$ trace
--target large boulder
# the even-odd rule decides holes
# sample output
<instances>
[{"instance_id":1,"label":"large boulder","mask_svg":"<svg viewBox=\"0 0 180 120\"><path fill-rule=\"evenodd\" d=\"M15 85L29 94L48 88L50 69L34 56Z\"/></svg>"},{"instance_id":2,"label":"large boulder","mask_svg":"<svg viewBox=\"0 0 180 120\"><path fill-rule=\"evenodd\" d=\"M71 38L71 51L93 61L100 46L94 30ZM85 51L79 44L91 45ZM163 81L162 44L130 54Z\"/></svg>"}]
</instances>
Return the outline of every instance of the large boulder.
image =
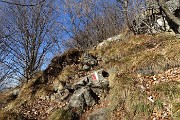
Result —
<instances>
[{"instance_id":1,"label":"large boulder","mask_svg":"<svg viewBox=\"0 0 180 120\"><path fill-rule=\"evenodd\" d=\"M74 89L77 89L83 86L88 86L92 88L98 88L107 89L109 85L109 82L107 78L109 75L107 72L102 69L95 71L89 75L83 78L78 82L73 85Z\"/></svg>"},{"instance_id":2,"label":"large boulder","mask_svg":"<svg viewBox=\"0 0 180 120\"><path fill-rule=\"evenodd\" d=\"M136 34L149 34L163 32L172 32L172 29L175 33L176 32L178 28L177 27L176 29L177 25L174 25L171 20L169 20L167 16L162 12L160 8L161 8L158 3L157 0L146 0L146 2L147 8L140 13L140 14L136 16L134 21L133 22L133 27ZM175 15L176 17L180 17L179 12L180 6L180 1L178 0L167 0L166 4L171 13ZM170 29L171 27L171 31Z\"/></svg>"},{"instance_id":3,"label":"large boulder","mask_svg":"<svg viewBox=\"0 0 180 120\"><path fill-rule=\"evenodd\" d=\"M69 101L69 107L81 108L84 109L85 107L94 105L100 99L99 96L99 95L105 91L107 92L107 91L109 87L109 82L107 78L110 75L102 69L95 71L89 75L83 78L72 86L72 87L74 90L74 92Z\"/></svg>"},{"instance_id":4,"label":"large boulder","mask_svg":"<svg viewBox=\"0 0 180 120\"><path fill-rule=\"evenodd\" d=\"M89 87L83 87L79 89L74 92L74 93L70 99L69 103L69 107L75 108L79 108L83 109L88 106L92 106L95 105L96 101L97 102L95 97L94 94Z\"/></svg>"},{"instance_id":5,"label":"large boulder","mask_svg":"<svg viewBox=\"0 0 180 120\"><path fill-rule=\"evenodd\" d=\"M159 29L163 31L169 31L170 29L170 27L167 20L163 17L159 17L161 18L158 18L156 22L157 22Z\"/></svg>"},{"instance_id":6,"label":"large boulder","mask_svg":"<svg viewBox=\"0 0 180 120\"><path fill-rule=\"evenodd\" d=\"M68 109L72 109L76 108L80 111L85 109L86 107L90 107L96 104L100 99L100 94L103 93L103 95L108 92L109 88L109 82L107 78L108 78L109 74L102 69L101 69L91 73L91 74L84 77L76 83L72 85L66 83L62 89L58 88L61 82L57 81L57 83L54 83L56 91L56 93L50 97L51 99L52 100L59 99L57 100L66 101L64 100L69 101L67 107ZM58 99L57 97L58 94Z\"/></svg>"}]
</instances>

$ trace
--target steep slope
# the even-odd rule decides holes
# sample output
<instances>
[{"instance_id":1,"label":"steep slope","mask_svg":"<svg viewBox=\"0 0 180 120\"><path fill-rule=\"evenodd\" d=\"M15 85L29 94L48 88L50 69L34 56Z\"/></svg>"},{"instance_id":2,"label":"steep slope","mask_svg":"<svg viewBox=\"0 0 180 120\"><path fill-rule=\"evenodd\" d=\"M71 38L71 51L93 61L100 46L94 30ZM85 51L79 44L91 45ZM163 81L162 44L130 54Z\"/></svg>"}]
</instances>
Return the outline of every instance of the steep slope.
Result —
<instances>
[{"instance_id":1,"label":"steep slope","mask_svg":"<svg viewBox=\"0 0 180 120\"><path fill-rule=\"evenodd\" d=\"M164 34L160 34L155 36L142 35L134 36L119 35L107 40L90 50L85 52L91 55L91 62L87 64L85 62L84 51L71 50L63 55L55 57L52 62L46 70L37 74L29 83L26 83L20 87L18 96L6 102L2 103L0 119L4 120L7 119L14 120L18 119L61 120L73 120L77 119L102 120L106 119L119 120L177 120L180 118L180 40L175 38L174 36ZM95 72L101 69L102 69L108 73L102 72L104 79L108 79L109 86L107 90L103 88L94 89L98 92L92 92L96 93L93 97L96 97L98 101L94 103L85 101L83 108L68 108L68 104L73 96L79 89L81 90L82 86L74 86L74 84L79 82L86 77L90 82ZM67 93L63 91L62 96L57 95L59 91L64 90L64 87L69 87L68 90L73 90ZM12 96L12 92L7 93L3 93L4 97L0 97L2 101L7 99L7 97ZM89 107L86 103L91 104ZM65 95L67 97L62 100ZM98 93L99 91L104 91L102 92ZM88 96L89 99L92 96Z\"/></svg>"}]
</instances>

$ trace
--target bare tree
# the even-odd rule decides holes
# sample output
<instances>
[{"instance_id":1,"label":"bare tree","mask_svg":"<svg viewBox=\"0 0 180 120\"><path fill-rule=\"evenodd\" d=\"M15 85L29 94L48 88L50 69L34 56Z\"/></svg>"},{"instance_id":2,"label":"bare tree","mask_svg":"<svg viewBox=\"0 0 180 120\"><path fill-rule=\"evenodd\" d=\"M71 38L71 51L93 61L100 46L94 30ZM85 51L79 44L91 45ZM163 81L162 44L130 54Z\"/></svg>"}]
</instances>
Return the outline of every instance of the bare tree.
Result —
<instances>
[{"instance_id":1,"label":"bare tree","mask_svg":"<svg viewBox=\"0 0 180 120\"><path fill-rule=\"evenodd\" d=\"M12 83L12 80L14 76L13 74L15 73L13 69L10 69L10 67L8 67L12 65L8 65L4 64L4 63L6 60L9 53L8 52L7 41L5 39L6 36L3 30L2 24L0 24L0 91L3 90L3 89L8 87L9 84L9 86L13 84L15 84L13 83L18 81L13 81ZM2 23L2 17L1 15L0 23Z\"/></svg>"},{"instance_id":2,"label":"bare tree","mask_svg":"<svg viewBox=\"0 0 180 120\"><path fill-rule=\"evenodd\" d=\"M45 60L46 56L51 50L52 46L57 42L56 36L58 31L56 31L56 17L55 6L54 6L56 1L52 0L48 0L44 1L40 0L14 0L9 2L13 4L3 4L5 5L4 10L5 14L8 15L4 20L3 22L3 26L5 33L7 37L3 38L9 43L7 44L8 50L8 57L5 62L4 60L4 64L8 65L12 65L11 68L21 76L25 77L27 81L28 80L31 79L34 74L39 70L40 70L44 60ZM34 6L29 6L29 5L33 5Z\"/></svg>"},{"instance_id":3,"label":"bare tree","mask_svg":"<svg viewBox=\"0 0 180 120\"><path fill-rule=\"evenodd\" d=\"M67 0L63 0L64 12L69 16L67 17L66 17L64 21L62 21L60 25L61 25L62 30L66 32L77 45L80 48L85 49L83 48L88 48L94 46L98 43L107 38L120 33L122 29L123 22L122 15L120 8L117 4L118 3L111 3L106 1L92 0L75 1ZM69 25L67 27L66 23L67 24Z\"/></svg>"}]
</instances>

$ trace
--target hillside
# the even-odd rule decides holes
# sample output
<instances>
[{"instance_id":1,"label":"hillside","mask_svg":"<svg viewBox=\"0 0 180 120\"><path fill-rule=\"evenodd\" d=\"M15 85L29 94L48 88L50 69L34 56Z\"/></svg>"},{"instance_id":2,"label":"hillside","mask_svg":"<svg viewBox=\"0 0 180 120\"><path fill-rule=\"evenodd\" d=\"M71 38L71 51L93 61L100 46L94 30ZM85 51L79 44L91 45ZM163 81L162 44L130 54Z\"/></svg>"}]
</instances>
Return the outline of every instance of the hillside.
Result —
<instances>
[{"instance_id":1,"label":"hillside","mask_svg":"<svg viewBox=\"0 0 180 120\"><path fill-rule=\"evenodd\" d=\"M44 71L37 73L35 77L30 81L12 90L7 90L0 94L0 120L80 120L149 120L179 120L180 116L180 40L173 36L164 33L153 36L147 35L126 35L122 34L105 40L97 46L87 51L81 51L74 49L67 51L61 56L57 56L53 58L50 65Z\"/></svg>"}]
</instances>

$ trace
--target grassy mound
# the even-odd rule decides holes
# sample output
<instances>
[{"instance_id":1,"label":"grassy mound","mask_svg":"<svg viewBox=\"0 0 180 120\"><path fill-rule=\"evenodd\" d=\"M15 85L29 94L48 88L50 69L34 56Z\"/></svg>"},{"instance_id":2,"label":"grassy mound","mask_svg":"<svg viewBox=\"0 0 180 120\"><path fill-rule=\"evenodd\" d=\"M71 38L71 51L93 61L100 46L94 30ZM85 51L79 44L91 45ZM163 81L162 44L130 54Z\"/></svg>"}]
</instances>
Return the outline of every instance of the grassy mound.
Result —
<instances>
[{"instance_id":1,"label":"grassy mound","mask_svg":"<svg viewBox=\"0 0 180 120\"><path fill-rule=\"evenodd\" d=\"M155 75L162 73L174 67L179 68L180 64L180 40L172 36L161 34L162 35L152 36L143 35L135 36L131 36L128 38L123 38L119 41L114 41L91 52L102 60L100 64L103 67L108 69L111 68L115 68L117 72L109 77L111 87L109 96L110 102L110 106L112 113L112 119L124 119L128 120L132 119L137 120L154 119L152 118L165 119L167 116L167 119L176 119L180 118L180 110L179 106L180 92L180 82L174 81L168 81L169 79L165 82L154 85L149 84L149 79L145 84L150 86L147 90L143 90L139 88L141 81L146 81L145 75L151 78ZM162 115L167 109L171 109L167 113L164 118ZM152 102L148 99L151 95L154 97L154 101ZM144 76L141 80L138 76ZM168 106L166 110L165 104ZM179 73L176 77L180 75ZM157 117L159 114L159 118Z\"/></svg>"}]
</instances>

